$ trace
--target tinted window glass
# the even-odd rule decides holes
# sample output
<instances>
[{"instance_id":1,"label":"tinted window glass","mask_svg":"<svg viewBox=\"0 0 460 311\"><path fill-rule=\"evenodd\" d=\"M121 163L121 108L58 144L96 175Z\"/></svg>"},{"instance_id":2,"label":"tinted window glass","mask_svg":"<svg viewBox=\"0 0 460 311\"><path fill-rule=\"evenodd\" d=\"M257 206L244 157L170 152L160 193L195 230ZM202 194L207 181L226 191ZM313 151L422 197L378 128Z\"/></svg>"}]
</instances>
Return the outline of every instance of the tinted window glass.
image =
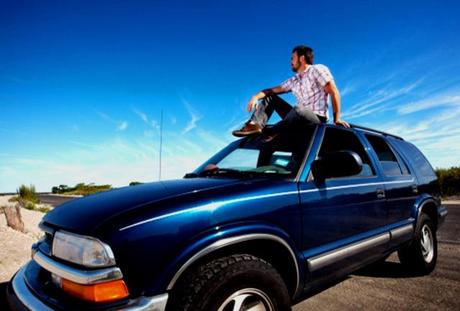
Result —
<instances>
[{"instance_id":1,"label":"tinted window glass","mask_svg":"<svg viewBox=\"0 0 460 311\"><path fill-rule=\"evenodd\" d=\"M370 135L365 135L375 152L380 162L382 168L385 175L390 176L394 176L403 175L403 170L398 162L397 158L389 146L383 138L378 136ZM405 170L407 175L407 168L406 170Z\"/></svg>"},{"instance_id":2,"label":"tinted window glass","mask_svg":"<svg viewBox=\"0 0 460 311\"><path fill-rule=\"evenodd\" d=\"M432 178L436 176L430 164L422 153L412 144L408 142L400 140L392 140L392 141L413 167L417 176L424 177L428 177Z\"/></svg>"},{"instance_id":3,"label":"tinted window glass","mask_svg":"<svg viewBox=\"0 0 460 311\"><path fill-rule=\"evenodd\" d=\"M358 176L366 177L375 175L375 171L372 166L370 162L369 158L362 144L356 135L352 132L347 130L343 130L334 128L326 128L325 134L319 154L320 157L328 153L338 151L352 151L358 154L361 158L363 163L363 167L361 172L353 177L360 177Z\"/></svg>"},{"instance_id":4,"label":"tinted window glass","mask_svg":"<svg viewBox=\"0 0 460 311\"><path fill-rule=\"evenodd\" d=\"M202 165L192 174L188 174L188 178L197 177L211 177L248 178L257 177L290 178L295 177L302 163L314 132L317 126L303 125L299 130L288 134L281 134L271 141L265 141L266 137L262 135L239 140L231 144Z\"/></svg>"}]
</instances>

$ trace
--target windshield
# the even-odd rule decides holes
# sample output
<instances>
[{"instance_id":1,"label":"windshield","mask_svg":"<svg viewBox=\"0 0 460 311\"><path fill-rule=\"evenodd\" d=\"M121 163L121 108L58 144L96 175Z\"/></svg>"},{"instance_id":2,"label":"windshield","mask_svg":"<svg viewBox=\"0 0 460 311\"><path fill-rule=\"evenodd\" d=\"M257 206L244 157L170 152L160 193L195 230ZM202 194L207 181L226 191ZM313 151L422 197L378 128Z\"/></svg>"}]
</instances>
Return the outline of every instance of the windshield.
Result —
<instances>
[{"instance_id":1,"label":"windshield","mask_svg":"<svg viewBox=\"0 0 460 311\"><path fill-rule=\"evenodd\" d=\"M289 135L279 135L268 143L263 135L259 136L249 137L234 142L222 150L192 173L186 175L187 178L196 177L233 177L241 178L262 177L285 178L294 178L297 174L300 167L304 159L312 138L315 126L305 126L302 130L289 133Z\"/></svg>"}]
</instances>

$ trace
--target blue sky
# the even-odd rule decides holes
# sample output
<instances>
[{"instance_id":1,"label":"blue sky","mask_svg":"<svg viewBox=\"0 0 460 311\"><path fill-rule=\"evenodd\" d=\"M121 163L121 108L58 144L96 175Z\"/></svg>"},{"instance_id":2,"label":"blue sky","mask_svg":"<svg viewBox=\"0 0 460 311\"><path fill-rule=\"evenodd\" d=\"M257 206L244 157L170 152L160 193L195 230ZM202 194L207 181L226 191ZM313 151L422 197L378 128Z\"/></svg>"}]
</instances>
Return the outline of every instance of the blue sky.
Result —
<instances>
[{"instance_id":1,"label":"blue sky","mask_svg":"<svg viewBox=\"0 0 460 311\"><path fill-rule=\"evenodd\" d=\"M159 123L162 109L164 117L162 178L167 179L181 177L232 140L231 130L239 127L248 116L245 107L249 98L261 89L278 84L292 75L289 63L291 50L297 44L307 44L315 49L315 62L329 67L341 92L343 117L347 121L394 133L414 142L427 156L435 167L460 166L460 128L457 124L460 117L460 18L460 3L456 1L134 1L3 1L0 5L0 192L14 191L22 183L33 184L41 191L49 191L53 185L83 182L107 183L116 186L126 185L131 181L158 180ZM294 99L289 95L285 98L294 104Z\"/></svg>"}]
</instances>

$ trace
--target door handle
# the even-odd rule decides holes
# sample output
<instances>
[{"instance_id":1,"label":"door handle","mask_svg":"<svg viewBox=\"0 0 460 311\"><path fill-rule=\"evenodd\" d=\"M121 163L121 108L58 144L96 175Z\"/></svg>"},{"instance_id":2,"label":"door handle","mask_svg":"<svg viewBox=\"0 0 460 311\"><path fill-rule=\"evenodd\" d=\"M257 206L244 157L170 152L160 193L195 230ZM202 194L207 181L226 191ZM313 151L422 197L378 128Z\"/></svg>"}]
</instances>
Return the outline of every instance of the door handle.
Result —
<instances>
[{"instance_id":1,"label":"door handle","mask_svg":"<svg viewBox=\"0 0 460 311\"><path fill-rule=\"evenodd\" d=\"M413 184L412 187L412 192L414 193L418 193L418 186L415 184Z\"/></svg>"},{"instance_id":2,"label":"door handle","mask_svg":"<svg viewBox=\"0 0 460 311\"><path fill-rule=\"evenodd\" d=\"M378 189L376 190L377 198L381 199L385 198L385 190L383 189Z\"/></svg>"}]
</instances>

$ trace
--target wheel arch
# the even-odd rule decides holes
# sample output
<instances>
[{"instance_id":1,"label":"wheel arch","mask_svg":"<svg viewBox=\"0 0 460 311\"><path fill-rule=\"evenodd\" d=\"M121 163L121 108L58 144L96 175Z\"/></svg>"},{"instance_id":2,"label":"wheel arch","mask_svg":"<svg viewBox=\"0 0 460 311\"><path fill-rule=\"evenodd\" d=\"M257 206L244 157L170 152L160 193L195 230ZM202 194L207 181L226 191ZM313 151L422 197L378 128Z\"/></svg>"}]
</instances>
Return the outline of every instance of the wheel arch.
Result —
<instances>
[{"instance_id":1,"label":"wheel arch","mask_svg":"<svg viewBox=\"0 0 460 311\"><path fill-rule=\"evenodd\" d=\"M419 220L422 213L424 213L428 215L432 221L436 231L438 227L438 211L439 201L434 198L430 196L426 195L424 195L417 200L415 205L414 214L416 221L415 223L417 224Z\"/></svg>"},{"instance_id":2,"label":"wheel arch","mask_svg":"<svg viewBox=\"0 0 460 311\"><path fill-rule=\"evenodd\" d=\"M186 271L188 271L192 268L216 258L232 254L243 253L250 254L265 260L271 264L280 274L284 281L291 296L294 297L300 288L301 264L300 266L296 251L290 243L284 238L277 234L264 232L238 234L218 239L210 243L191 254L186 261L179 265L177 270L167 285L167 291L171 291L184 275Z\"/></svg>"}]
</instances>

